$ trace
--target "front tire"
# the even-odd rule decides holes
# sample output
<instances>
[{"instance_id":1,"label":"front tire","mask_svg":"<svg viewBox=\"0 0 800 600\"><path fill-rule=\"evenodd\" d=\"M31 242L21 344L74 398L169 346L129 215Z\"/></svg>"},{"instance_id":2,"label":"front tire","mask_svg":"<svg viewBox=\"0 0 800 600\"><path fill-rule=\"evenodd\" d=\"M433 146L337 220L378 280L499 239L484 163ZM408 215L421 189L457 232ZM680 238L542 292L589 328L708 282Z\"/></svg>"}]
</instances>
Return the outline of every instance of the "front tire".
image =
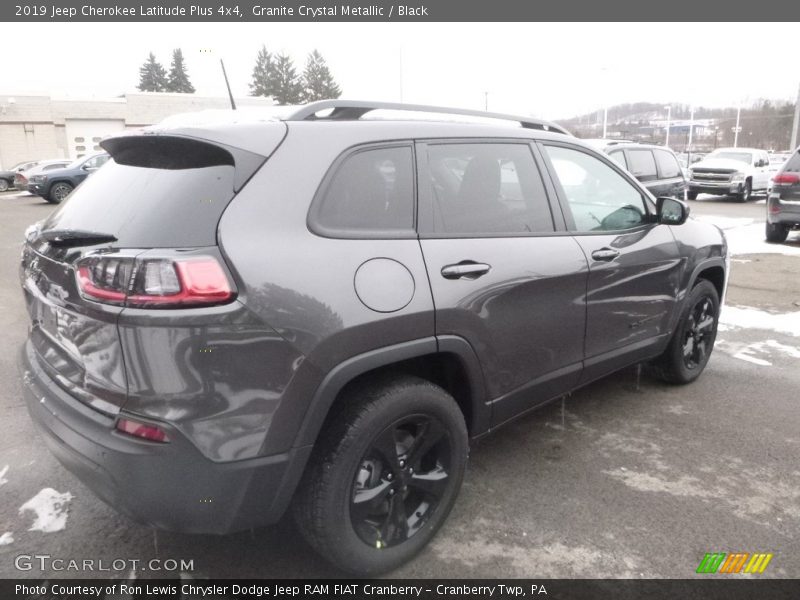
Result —
<instances>
[{"instance_id":1,"label":"front tire","mask_svg":"<svg viewBox=\"0 0 800 600\"><path fill-rule=\"evenodd\" d=\"M688 200L696 200L698 195L698 192L694 191L689 191L688 190L687 195Z\"/></svg>"},{"instance_id":2,"label":"front tire","mask_svg":"<svg viewBox=\"0 0 800 600\"><path fill-rule=\"evenodd\" d=\"M745 181L744 187L741 192L737 195L737 199L741 202L748 202L752 197L752 183L749 179Z\"/></svg>"},{"instance_id":3,"label":"front tire","mask_svg":"<svg viewBox=\"0 0 800 600\"><path fill-rule=\"evenodd\" d=\"M74 188L71 184L64 182L58 182L51 187L49 192L45 198L49 202L55 204L59 204L68 197Z\"/></svg>"},{"instance_id":4,"label":"front tire","mask_svg":"<svg viewBox=\"0 0 800 600\"><path fill-rule=\"evenodd\" d=\"M774 224L767 222L766 225L766 241L770 243L782 243L787 239L789 231L787 226L780 224Z\"/></svg>"},{"instance_id":5,"label":"front tire","mask_svg":"<svg viewBox=\"0 0 800 600\"><path fill-rule=\"evenodd\" d=\"M295 521L303 536L318 553L343 570L359 575L376 575L396 568L416 555L433 537L448 515L459 492L468 456L468 437L463 415L453 398L441 388L423 379L407 376L399 379L374 382L349 390L340 413L326 423L296 493L293 509Z\"/></svg>"},{"instance_id":6,"label":"front tire","mask_svg":"<svg viewBox=\"0 0 800 600\"><path fill-rule=\"evenodd\" d=\"M689 383L698 378L703 371L710 357L716 337L719 314L719 298L716 288L708 280L698 280L688 297L674 334L665 352L651 364L654 375L668 383L681 384Z\"/></svg>"}]
</instances>

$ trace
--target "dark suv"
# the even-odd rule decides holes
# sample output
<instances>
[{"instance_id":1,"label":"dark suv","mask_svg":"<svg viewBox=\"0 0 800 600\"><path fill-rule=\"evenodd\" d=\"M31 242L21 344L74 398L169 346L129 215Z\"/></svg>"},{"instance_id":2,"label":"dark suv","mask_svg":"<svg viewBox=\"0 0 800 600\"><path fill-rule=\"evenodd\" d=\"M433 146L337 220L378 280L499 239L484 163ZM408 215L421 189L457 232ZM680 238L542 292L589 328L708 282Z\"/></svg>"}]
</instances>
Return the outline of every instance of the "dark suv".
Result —
<instances>
[{"instance_id":1,"label":"dark suv","mask_svg":"<svg viewBox=\"0 0 800 600\"><path fill-rule=\"evenodd\" d=\"M54 454L104 501L141 522L176 531L225 533L274 522L291 506L302 534L322 555L348 571L371 574L391 569L412 557L431 539L453 506L465 471L469 442L529 410L627 366L648 361L667 382L687 383L699 376L711 355L727 278L727 245L719 228L687 219L688 209L679 199L655 198L617 163L549 123L507 116L404 105L327 101L296 108L281 120L237 115L207 123L193 118L107 139L101 144L113 158L45 220L26 231L20 278L32 324L22 355L28 409ZM485 117L483 123L362 119L376 108Z\"/></svg>"},{"instance_id":2,"label":"dark suv","mask_svg":"<svg viewBox=\"0 0 800 600\"><path fill-rule=\"evenodd\" d=\"M774 243L783 243L791 230L800 229L800 148L798 148L781 167L772 178L768 192L766 230L766 241Z\"/></svg>"},{"instance_id":3,"label":"dark suv","mask_svg":"<svg viewBox=\"0 0 800 600\"><path fill-rule=\"evenodd\" d=\"M684 172L674 152L668 147L644 144L606 140L591 140L591 145L599 147L605 152L616 162L629 171L655 196L667 196L687 200L688 185Z\"/></svg>"},{"instance_id":4,"label":"dark suv","mask_svg":"<svg viewBox=\"0 0 800 600\"><path fill-rule=\"evenodd\" d=\"M42 197L50 203L59 204L79 185L90 175L99 169L110 158L105 152L78 158L66 167L35 175L30 178L28 185L29 192Z\"/></svg>"}]
</instances>

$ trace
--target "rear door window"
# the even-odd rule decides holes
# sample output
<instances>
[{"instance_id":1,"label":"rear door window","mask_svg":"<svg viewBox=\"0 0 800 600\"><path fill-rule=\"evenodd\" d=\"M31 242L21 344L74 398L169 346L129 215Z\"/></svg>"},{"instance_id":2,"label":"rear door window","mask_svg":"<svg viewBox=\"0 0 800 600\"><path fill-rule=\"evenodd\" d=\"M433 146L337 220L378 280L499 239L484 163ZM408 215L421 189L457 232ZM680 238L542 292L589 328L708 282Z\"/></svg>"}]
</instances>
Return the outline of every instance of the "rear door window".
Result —
<instances>
[{"instance_id":1,"label":"rear door window","mask_svg":"<svg viewBox=\"0 0 800 600\"><path fill-rule=\"evenodd\" d=\"M660 178L664 179L678 177L681 173L680 166L672 153L664 150L652 150L658 166L659 173Z\"/></svg>"},{"instance_id":2,"label":"rear door window","mask_svg":"<svg viewBox=\"0 0 800 600\"><path fill-rule=\"evenodd\" d=\"M628 150L629 171L640 181L648 181L657 179L657 173L655 161L652 150Z\"/></svg>"}]
</instances>

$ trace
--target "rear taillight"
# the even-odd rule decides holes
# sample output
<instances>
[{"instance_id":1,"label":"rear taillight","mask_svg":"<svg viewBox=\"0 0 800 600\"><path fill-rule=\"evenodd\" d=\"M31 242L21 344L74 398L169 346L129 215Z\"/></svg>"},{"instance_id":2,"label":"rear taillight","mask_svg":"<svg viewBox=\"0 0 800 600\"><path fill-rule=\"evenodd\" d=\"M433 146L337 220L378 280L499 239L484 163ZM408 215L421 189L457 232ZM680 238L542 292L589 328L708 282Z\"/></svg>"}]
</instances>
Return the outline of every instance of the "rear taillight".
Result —
<instances>
[{"instance_id":1,"label":"rear taillight","mask_svg":"<svg viewBox=\"0 0 800 600\"><path fill-rule=\"evenodd\" d=\"M228 277L217 259L210 256L176 259L153 259L135 260L130 257L116 257L98 256L85 259L77 265L77 279L81 293L85 298L99 302L143 308L171 308L223 304L233 299L234 293Z\"/></svg>"},{"instance_id":2,"label":"rear taillight","mask_svg":"<svg viewBox=\"0 0 800 600\"><path fill-rule=\"evenodd\" d=\"M142 423L129 419L122 418L118 420L115 427L117 431L122 433L154 442L167 443L170 441L167 433L158 426Z\"/></svg>"},{"instance_id":3,"label":"rear taillight","mask_svg":"<svg viewBox=\"0 0 800 600\"><path fill-rule=\"evenodd\" d=\"M773 182L776 184L795 184L800 183L800 174L796 173L781 173L773 176Z\"/></svg>"}]
</instances>

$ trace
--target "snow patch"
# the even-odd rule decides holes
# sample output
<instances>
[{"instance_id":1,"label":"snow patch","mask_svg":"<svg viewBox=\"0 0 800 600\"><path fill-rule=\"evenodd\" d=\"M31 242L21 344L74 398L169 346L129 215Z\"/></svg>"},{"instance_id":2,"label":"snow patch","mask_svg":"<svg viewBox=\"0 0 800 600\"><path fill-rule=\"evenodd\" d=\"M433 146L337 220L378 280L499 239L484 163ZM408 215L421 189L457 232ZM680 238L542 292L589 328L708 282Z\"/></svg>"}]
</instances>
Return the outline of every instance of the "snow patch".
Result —
<instances>
[{"instance_id":1,"label":"snow patch","mask_svg":"<svg viewBox=\"0 0 800 600\"><path fill-rule=\"evenodd\" d=\"M5 465L1 471L0 469L0 485L2 485L8 482L8 480L4 478L9 469L9 465Z\"/></svg>"},{"instance_id":2,"label":"snow patch","mask_svg":"<svg viewBox=\"0 0 800 600\"><path fill-rule=\"evenodd\" d=\"M65 529L68 513L68 504L74 497L68 492L60 493L51 488L45 488L19 508L19 513L22 514L26 511L34 512L36 517L29 531L55 532Z\"/></svg>"},{"instance_id":3,"label":"snow patch","mask_svg":"<svg viewBox=\"0 0 800 600\"><path fill-rule=\"evenodd\" d=\"M699 221L713 224L724 230L728 243L731 256L746 254L773 254L800 255L800 245L791 242L782 244L770 244L765 241L765 226L763 222L756 222L751 218L739 218L716 215L700 215L693 217Z\"/></svg>"},{"instance_id":4,"label":"snow patch","mask_svg":"<svg viewBox=\"0 0 800 600\"><path fill-rule=\"evenodd\" d=\"M6 532L1 535L0 536L0 546L10 545L10 544L14 542L14 540L12 532Z\"/></svg>"},{"instance_id":5,"label":"snow patch","mask_svg":"<svg viewBox=\"0 0 800 600\"><path fill-rule=\"evenodd\" d=\"M722 347L721 349L735 358L762 366L770 366L773 364L766 359L775 354L782 354L792 358L800 358L800 347L790 346L779 342L775 340L769 339L769 340L747 344L718 341L717 345Z\"/></svg>"},{"instance_id":6,"label":"snow patch","mask_svg":"<svg viewBox=\"0 0 800 600\"><path fill-rule=\"evenodd\" d=\"M720 320L721 324L735 327L771 330L782 333L787 333L794 336L800 336L800 311L789 313L771 313L758 309L747 307L726 306L721 310Z\"/></svg>"}]
</instances>

